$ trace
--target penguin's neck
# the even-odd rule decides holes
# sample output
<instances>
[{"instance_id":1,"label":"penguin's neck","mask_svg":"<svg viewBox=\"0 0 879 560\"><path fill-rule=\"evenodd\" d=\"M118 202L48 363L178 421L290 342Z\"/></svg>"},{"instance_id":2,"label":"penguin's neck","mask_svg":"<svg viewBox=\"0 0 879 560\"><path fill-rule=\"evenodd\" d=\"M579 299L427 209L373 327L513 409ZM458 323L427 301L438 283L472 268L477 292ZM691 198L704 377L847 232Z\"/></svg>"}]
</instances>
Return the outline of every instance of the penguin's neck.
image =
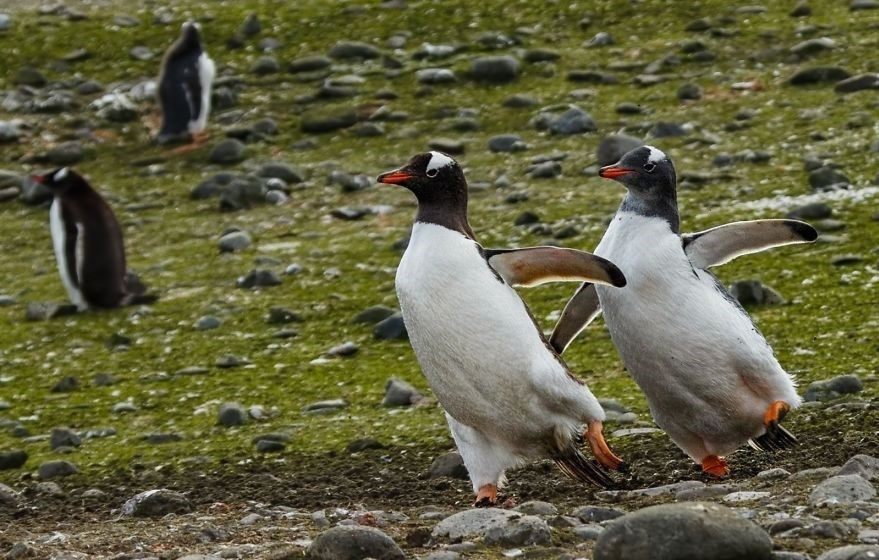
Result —
<instances>
[{"instance_id":1,"label":"penguin's neck","mask_svg":"<svg viewBox=\"0 0 879 560\"><path fill-rule=\"evenodd\" d=\"M475 235L468 221L467 212L468 201L466 191L453 197L436 200L419 200L418 211L416 217L416 222L430 223L439 225L460 233L476 241Z\"/></svg>"},{"instance_id":2,"label":"penguin's neck","mask_svg":"<svg viewBox=\"0 0 879 560\"><path fill-rule=\"evenodd\" d=\"M649 199L639 196L634 196L628 192L619 209L620 212L629 212L648 217L657 217L663 219L668 222L670 229L676 234L680 235L680 221L676 199L676 195L658 197Z\"/></svg>"}]
</instances>

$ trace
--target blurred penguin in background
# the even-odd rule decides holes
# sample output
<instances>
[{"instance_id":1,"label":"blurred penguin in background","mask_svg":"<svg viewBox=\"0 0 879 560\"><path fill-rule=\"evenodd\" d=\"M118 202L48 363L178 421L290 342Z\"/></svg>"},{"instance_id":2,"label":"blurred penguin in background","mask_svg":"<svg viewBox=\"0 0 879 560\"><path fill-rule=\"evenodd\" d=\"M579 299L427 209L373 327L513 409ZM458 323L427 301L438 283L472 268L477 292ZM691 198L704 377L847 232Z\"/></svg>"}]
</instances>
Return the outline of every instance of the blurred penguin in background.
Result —
<instances>
[{"instance_id":1,"label":"blurred penguin in background","mask_svg":"<svg viewBox=\"0 0 879 560\"><path fill-rule=\"evenodd\" d=\"M203 49L200 31L200 24L190 21L183 24L180 36L168 49L162 61L158 85L158 98L162 114L162 124L156 140L159 145L190 143L185 149L195 148L207 140L206 128L209 115L212 87L215 74L215 64Z\"/></svg>"}]
</instances>

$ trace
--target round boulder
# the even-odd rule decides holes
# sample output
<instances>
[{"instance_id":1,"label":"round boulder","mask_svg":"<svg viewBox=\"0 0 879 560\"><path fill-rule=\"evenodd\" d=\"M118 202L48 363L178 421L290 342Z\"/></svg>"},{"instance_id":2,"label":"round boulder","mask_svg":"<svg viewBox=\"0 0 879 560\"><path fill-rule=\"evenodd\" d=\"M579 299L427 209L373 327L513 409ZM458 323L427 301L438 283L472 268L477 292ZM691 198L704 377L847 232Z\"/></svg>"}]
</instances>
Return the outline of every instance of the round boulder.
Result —
<instances>
[{"instance_id":1,"label":"round boulder","mask_svg":"<svg viewBox=\"0 0 879 560\"><path fill-rule=\"evenodd\" d=\"M381 531L372 527L360 526L336 526L322 533L316 538L308 550L308 558L315 560L361 560L367 558L386 560L403 560L405 556L399 547L391 538Z\"/></svg>"},{"instance_id":2,"label":"round boulder","mask_svg":"<svg viewBox=\"0 0 879 560\"><path fill-rule=\"evenodd\" d=\"M686 502L653 506L623 516L609 524L599 537L594 552L594 560L701 560L708 558L715 560L770 560L772 556L772 542L768 534L752 522L739 517L731 510L721 505L701 502Z\"/></svg>"}]
</instances>

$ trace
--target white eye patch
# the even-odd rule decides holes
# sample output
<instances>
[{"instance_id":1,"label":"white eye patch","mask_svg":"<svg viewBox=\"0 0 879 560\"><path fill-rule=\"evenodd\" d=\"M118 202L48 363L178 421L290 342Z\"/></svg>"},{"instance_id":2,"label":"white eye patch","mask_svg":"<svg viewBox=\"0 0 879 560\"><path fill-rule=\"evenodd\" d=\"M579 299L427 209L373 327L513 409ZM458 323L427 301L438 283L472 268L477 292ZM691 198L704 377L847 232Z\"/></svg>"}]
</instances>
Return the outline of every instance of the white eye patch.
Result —
<instances>
[{"instance_id":1,"label":"white eye patch","mask_svg":"<svg viewBox=\"0 0 879 560\"><path fill-rule=\"evenodd\" d=\"M56 172L54 176L54 180L59 181L63 180L68 174L68 169L69 168L65 167Z\"/></svg>"},{"instance_id":2,"label":"white eye patch","mask_svg":"<svg viewBox=\"0 0 879 560\"><path fill-rule=\"evenodd\" d=\"M650 151L649 156L647 161L655 164L660 162L666 159L666 155L660 150L654 147L650 146L644 146Z\"/></svg>"},{"instance_id":3,"label":"white eye patch","mask_svg":"<svg viewBox=\"0 0 879 560\"><path fill-rule=\"evenodd\" d=\"M431 157L426 168L426 174L430 177L435 176L439 169L442 168L453 165L455 163L453 159L437 151L430 151Z\"/></svg>"}]
</instances>

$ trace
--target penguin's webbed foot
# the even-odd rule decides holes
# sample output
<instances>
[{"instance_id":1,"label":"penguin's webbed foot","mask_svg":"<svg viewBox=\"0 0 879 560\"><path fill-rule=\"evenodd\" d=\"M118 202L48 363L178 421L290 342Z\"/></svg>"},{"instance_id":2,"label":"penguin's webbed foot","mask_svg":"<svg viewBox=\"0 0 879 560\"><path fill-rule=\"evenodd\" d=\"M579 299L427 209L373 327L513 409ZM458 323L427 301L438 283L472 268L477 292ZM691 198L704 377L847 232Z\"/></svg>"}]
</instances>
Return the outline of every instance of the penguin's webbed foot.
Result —
<instances>
[{"instance_id":1,"label":"penguin's webbed foot","mask_svg":"<svg viewBox=\"0 0 879 560\"><path fill-rule=\"evenodd\" d=\"M594 421L589 424L585 435L584 436L588 442L593 454L598 462L604 467L610 470L619 470L625 472L627 468L626 464L617 456L613 453L607 444L603 436L603 424L599 421Z\"/></svg>"},{"instance_id":2,"label":"penguin's webbed foot","mask_svg":"<svg viewBox=\"0 0 879 560\"><path fill-rule=\"evenodd\" d=\"M491 507L496 505L497 501L497 486L493 484L487 484L482 486L478 489L476 498L474 502L474 507L478 508Z\"/></svg>"},{"instance_id":3,"label":"penguin's webbed foot","mask_svg":"<svg viewBox=\"0 0 879 560\"><path fill-rule=\"evenodd\" d=\"M701 464L703 472L718 478L722 478L729 475L729 469L727 463L724 458L713 455L708 455L702 459Z\"/></svg>"}]
</instances>

